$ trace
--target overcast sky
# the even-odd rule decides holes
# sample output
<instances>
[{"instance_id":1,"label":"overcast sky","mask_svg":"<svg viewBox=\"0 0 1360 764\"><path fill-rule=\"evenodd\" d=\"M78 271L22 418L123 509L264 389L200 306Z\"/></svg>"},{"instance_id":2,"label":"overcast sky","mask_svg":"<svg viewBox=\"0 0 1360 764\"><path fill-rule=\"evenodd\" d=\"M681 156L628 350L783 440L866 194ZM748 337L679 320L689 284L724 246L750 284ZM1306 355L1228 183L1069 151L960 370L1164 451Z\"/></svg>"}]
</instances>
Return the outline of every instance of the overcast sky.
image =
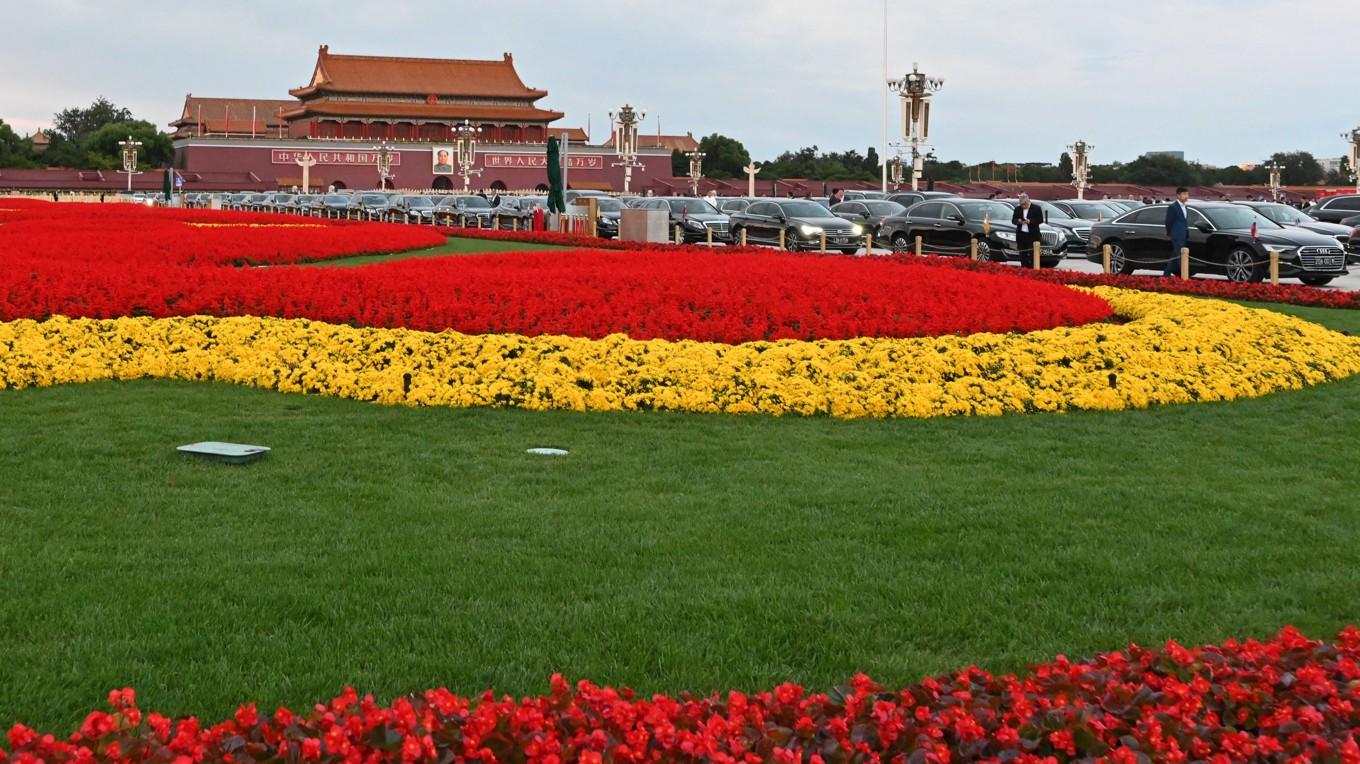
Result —
<instances>
[{"instance_id":1,"label":"overcast sky","mask_svg":"<svg viewBox=\"0 0 1360 764\"><path fill-rule=\"evenodd\" d=\"M882 141L882 0L447 0L436 3L362 0L172 3L111 0L0 0L6 20L0 27L0 117L22 134L49 124L53 112L104 96L163 127L179 115L184 95L280 98L309 78L320 43L337 53L491 59L512 51L525 84L550 91L540 105L567 113L562 125L591 125L597 142L608 135L607 111L629 101L649 113L645 131L673 133L721 133L742 140L758 160L801 146L863 150ZM1326 158L1345 153L1339 134L1360 123L1356 78L1360 68L1360 0L888 0L888 73L898 78L919 60L923 72L946 79L932 109L932 138L941 159L1050 161L1079 136L1095 146L1093 162L1128 161L1147 150L1184 150L1188 158L1218 165L1255 161L1279 150L1307 150Z\"/></svg>"}]
</instances>

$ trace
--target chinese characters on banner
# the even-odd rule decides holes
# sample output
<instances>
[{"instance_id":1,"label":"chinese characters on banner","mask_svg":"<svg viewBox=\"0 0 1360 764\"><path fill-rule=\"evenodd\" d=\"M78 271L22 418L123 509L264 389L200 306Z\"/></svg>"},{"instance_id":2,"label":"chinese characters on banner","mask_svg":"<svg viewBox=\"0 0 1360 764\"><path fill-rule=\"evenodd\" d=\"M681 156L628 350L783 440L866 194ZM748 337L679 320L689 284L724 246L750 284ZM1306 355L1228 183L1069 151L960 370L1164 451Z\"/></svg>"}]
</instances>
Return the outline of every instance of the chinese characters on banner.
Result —
<instances>
[{"instance_id":1,"label":"chinese characters on banner","mask_svg":"<svg viewBox=\"0 0 1360 764\"><path fill-rule=\"evenodd\" d=\"M271 151L271 164L293 164L303 159L305 155L310 154L317 164L330 165L376 165L378 160L378 153L374 151L309 151L276 149ZM392 165L398 167L401 163L401 156L400 152L393 152L392 157Z\"/></svg>"},{"instance_id":2,"label":"chinese characters on banner","mask_svg":"<svg viewBox=\"0 0 1360 764\"><path fill-rule=\"evenodd\" d=\"M482 153L481 157L483 166L487 168L546 168L547 164L546 154L524 154ZM592 170L599 170L605 167L604 157L597 155L570 155L569 160L569 169Z\"/></svg>"}]
</instances>

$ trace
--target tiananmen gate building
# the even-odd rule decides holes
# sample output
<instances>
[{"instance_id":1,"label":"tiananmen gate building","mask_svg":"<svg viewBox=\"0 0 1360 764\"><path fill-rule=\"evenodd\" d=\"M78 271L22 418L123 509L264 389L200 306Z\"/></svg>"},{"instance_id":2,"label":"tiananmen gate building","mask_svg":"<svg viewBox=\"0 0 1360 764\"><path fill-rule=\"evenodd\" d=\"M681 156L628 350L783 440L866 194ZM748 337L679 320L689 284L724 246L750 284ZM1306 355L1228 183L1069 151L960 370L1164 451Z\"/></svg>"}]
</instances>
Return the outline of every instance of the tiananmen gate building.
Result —
<instances>
[{"instance_id":1,"label":"tiananmen gate building","mask_svg":"<svg viewBox=\"0 0 1360 764\"><path fill-rule=\"evenodd\" d=\"M365 189L378 187L377 146L384 142L396 149L391 170L395 188L447 190L462 189L462 179L451 161L457 126L465 121L477 127L477 149L471 188L520 190L546 187L546 141L552 135L569 141L568 184L577 189L621 190L623 174L611 147L588 145L585 130L555 126L564 115L539 104L549 93L525 85L508 52L499 60L468 60L332 54L323 44L308 82L289 91L294 100L269 100L187 97L180 117L169 125L174 128L175 164L185 179L185 189L289 189L302 186L303 174L298 162L310 156L309 184L313 191L335 188ZM643 141L633 175L633 189L648 187L650 178L671 176L671 149Z\"/></svg>"}]
</instances>

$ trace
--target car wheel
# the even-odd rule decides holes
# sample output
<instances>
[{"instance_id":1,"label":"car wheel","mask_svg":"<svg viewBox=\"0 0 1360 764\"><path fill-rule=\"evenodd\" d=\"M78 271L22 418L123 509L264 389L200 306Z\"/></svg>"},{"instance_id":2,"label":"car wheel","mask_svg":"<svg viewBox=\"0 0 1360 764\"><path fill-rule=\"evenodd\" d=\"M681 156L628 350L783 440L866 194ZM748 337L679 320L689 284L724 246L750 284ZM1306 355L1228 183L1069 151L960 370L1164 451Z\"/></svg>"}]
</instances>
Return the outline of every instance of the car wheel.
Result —
<instances>
[{"instance_id":1,"label":"car wheel","mask_svg":"<svg viewBox=\"0 0 1360 764\"><path fill-rule=\"evenodd\" d=\"M1260 267L1256 262L1256 253L1248 247L1238 246L1229 251L1225 260L1225 273L1229 281L1239 283L1258 282L1264 277Z\"/></svg>"},{"instance_id":2,"label":"car wheel","mask_svg":"<svg viewBox=\"0 0 1360 764\"><path fill-rule=\"evenodd\" d=\"M1122 275L1129 275L1133 273L1134 268L1132 264L1129 260L1125 251L1121 243L1110 243L1110 265L1111 273Z\"/></svg>"},{"instance_id":3,"label":"car wheel","mask_svg":"<svg viewBox=\"0 0 1360 764\"><path fill-rule=\"evenodd\" d=\"M800 247L798 241L796 229L788 229L785 234L785 248L790 251L799 251Z\"/></svg>"},{"instance_id":4,"label":"car wheel","mask_svg":"<svg viewBox=\"0 0 1360 764\"><path fill-rule=\"evenodd\" d=\"M1334 276L1304 275L1299 277L1299 280L1306 285L1318 287L1327 285L1333 280Z\"/></svg>"},{"instance_id":5,"label":"car wheel","mask_svg":"<svg viewBox=\"0 0 1360 764\"><path fill-rule=\"evenodd\" d=\"M906 233L902 232L898 232L891 237L891 248L894 254L909 254L912 250L910 240Z\"/></svg>"},{"instance_id":6,"label":"car wheel","mask_svg":"<svg viewBox=\"0 0 1360 764\"><path fill-rule=\"evenodd\" d=\"M984 262L1005 263L1005 255L995 253L990 244L986 239L978 239L977 244L978 262Z\"/></svg>"},{"instance_id":7,"label":"car wheel","mask_svg":"<svg viewBox=\"0 0 1360 764\"><path fill-rule=\"evenodd\" d=\"M739 227L734 227L730 229L730 236L727 242L726 242L728 246L740 246L741 234L742 229Z\"/></svg>"}]
</instances>

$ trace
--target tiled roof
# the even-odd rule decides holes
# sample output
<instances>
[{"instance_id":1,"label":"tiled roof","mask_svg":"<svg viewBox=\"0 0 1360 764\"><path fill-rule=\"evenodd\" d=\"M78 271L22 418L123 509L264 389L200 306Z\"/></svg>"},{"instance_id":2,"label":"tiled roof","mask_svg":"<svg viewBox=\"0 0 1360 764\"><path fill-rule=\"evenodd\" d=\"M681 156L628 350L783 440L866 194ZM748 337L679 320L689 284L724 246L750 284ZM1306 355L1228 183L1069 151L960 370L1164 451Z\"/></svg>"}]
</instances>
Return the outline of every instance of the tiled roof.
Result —
<instances>
[{"instance_id":1,"label":"tiled roof","mask_svg":"<svg viewBox=\"0 0 1360 764\"><path fill-rule=\"evenodd\" d=\"M561 118L563 113L531 107L463 105L456 104L400 103L332 100L322 98L301 104L294 104L294 108L284 113L286 120L307 116L368 117L403 119L463 119L544 122Z\"/></svg>"},{"instance_id":2,"label":"tiled roof","mask_svg":"<svg viewBox=\"0 0 1360 764\"><path fill-rule=\"evenodd\" d=\"M516 72L511 54L505 53L502 60L471 60L369 56L331 54L324 44L319 50L313 76L308 84L290 91L293 96L304 97L321 92L520 98L535 100L546 95L546 91L528 88Z\"/></svg>"},{"instance_id":3,"label":"tiled roof","mask_svg":"<svg viewBox=\"0 0 1360 764\"><path fill-rule=\"evenodd\" d=\"M283 121L278 117L280 110L290 110L298 107L298 101L292 100L194 97L190 93L186 97L181 116L169 124L176 127L196 125L201 116L204 123L211 121L215 124L231 122L233 126L239 124L247 129L252 119L264 127L276 127ZM211 131L221 131L222 127L213 127Z\"/></svg>"}]
</instances>

